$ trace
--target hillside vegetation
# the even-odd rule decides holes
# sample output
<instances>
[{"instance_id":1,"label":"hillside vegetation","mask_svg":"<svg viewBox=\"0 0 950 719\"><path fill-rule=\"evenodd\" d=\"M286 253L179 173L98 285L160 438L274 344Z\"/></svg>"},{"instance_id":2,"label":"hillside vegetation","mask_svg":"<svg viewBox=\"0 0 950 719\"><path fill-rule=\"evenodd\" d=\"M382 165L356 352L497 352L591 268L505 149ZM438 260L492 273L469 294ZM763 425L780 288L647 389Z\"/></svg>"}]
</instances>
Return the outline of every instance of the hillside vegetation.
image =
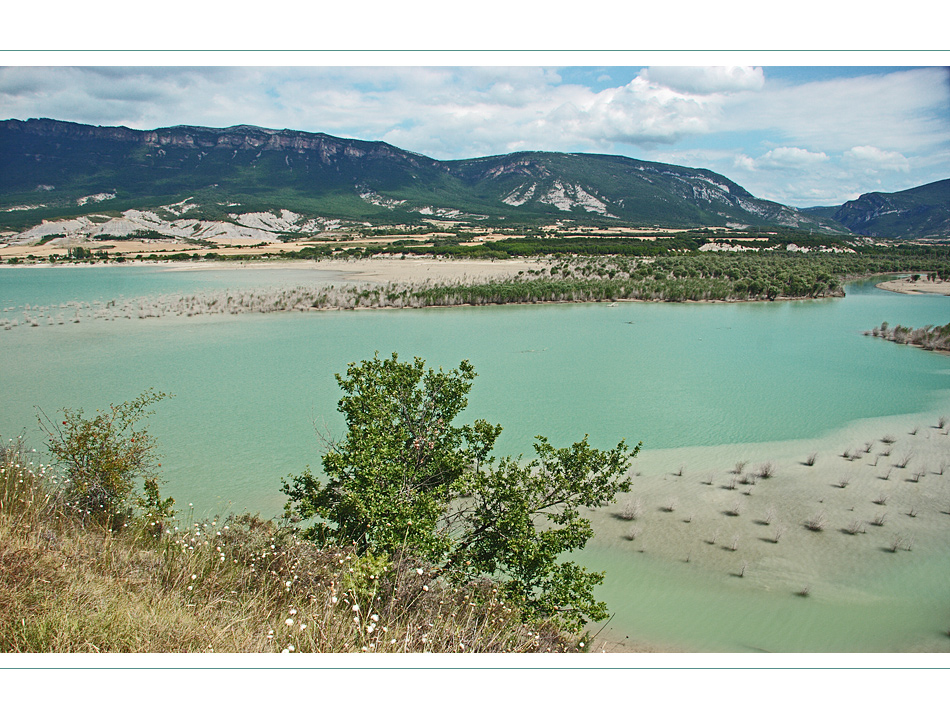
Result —
<instances>
[{"instance_id":1,"label":"hillside vegetation","mask_svg":"<svg viewBox=\"0 0 950 719\"><path fill-rule=\"evenodd\" d=\"M560 554L583 546L590 534L589 524L578 516L576 508L609 500L627 484L614 478L626 469L623 444L607 454L588 448L586 440L562 451L540 444L541 460L521 465L506 459L496 467L487 454L500 429L478 420L473 427L451 427L452 414L463 406L471 371L463 362L460 377L430 371L423 380L420 359L407 365L393 360L363 362L361 371L375 371L384 395L391 382L419 384L417 402L402 405L384 437L350 413L347 443L332 444L323 464L340 472L322 491L308 471L283 485L291 500L285 518L269 520L250 515L196 519L191 512L175 513L172 498L162 497L157 448L142 422L164 395L151 391L91 416L65 409L62 420L39 415L53 462L44 464L16 438L0 446L0 652L560 652L584 649L589 640L576 636L588 619L605 619L605 609L589 592L603 578L561 558ZM363 412L387 414L386 402L360 377L359 387L349 387L340 409L354 402ZM442 521L462 518L470 505L469 533L450 542ZM337 482L351 476L365 485L349 498ZM409 367L408 383L398 378ZM405 471L416 478L407 486ZM317 525L301 521L316 516Z\"/></svg>"},{"instance_id":2,"label":"hillside vegetation","mask_svg":"<svg viewBox=\"0 0 950 719\"><path fill-rule=\"evenodd\" d=\"M932 238L943 239L950 237L950 178L894 193L877 192L864 194L855 200L844 203L832 214L832 219L843 224L854 232L874 237L886 237L900 239Z\"/></svg>"},{"instance_id":3,"label":"hillside vegetation","mask_svg":"<svg viewBox=\"0 0 950 719\"><path fill-rule=\"evenodd\" d=\"M562 219L614 223L684 227L710 225L768 225L843 232L842 226L757 197L727 178L709 170L642 161L626 157L577 153L531 152L444 162L383 143L333 137L325 134L242 126L221 129L181 126L142 131L39 119L0 121L0 196L10 213L2 218L7 227L23 229L31 222L78 214L89 209L104 212L156 209L190 198L201 207L200 220L226 219L229 214L285 209L304 215L378 224L435 220L542 224Z\"/></svg>"}]
</instances>

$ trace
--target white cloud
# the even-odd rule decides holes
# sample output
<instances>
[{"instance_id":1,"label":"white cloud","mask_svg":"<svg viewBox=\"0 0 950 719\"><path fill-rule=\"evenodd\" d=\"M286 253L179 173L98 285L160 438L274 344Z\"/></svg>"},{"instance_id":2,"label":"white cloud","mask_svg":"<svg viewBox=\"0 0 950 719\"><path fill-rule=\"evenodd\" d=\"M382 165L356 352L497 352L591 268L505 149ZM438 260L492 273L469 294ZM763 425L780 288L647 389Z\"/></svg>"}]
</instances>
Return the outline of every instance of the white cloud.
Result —
<instances>
[{"instance_id":1,"label":"white cloud","mask_svg":"<svg viewBox=\"0 0 950 719\"><path fill-rule=\"evenodd\" d=\"M872 170L895 170L901 172L910 172L910 163L905 156L897 152L884 150L870 145L864 145L851 148L843 154L845 161L858 166Z\"/></svg>"},{"instance_id":2,"label":"white cloud","mask_svg":"<svg viewBox=\"0 0 950 719\"><path fill-rule=\"evenodd\" d=\"M892 148L900 152L920 152L938 142L946 142L949 131L947 109L950 104L950 87L945 69L940 68L919 69L810 82L794 85L782 82L767 82L761 93L737 95L731 103L722 123L717 129L729 131L768 131L775 141L785 144L814 147L828 153L840 153L856 146L869 145Z\"/></svg>"},{"instance_id":3,"label":"white cloud","mask_svg":"<svg viewBox=\"0 0 950 719\"><path fill-rule=\"evenodd\" d=\"M413 108L414 120L389 130L384 136L385 141L445 159L508 151L520 148L551 150L611 150L615 144L638 145L671 144L682 138L707 133L721 111L722 100L717 96L690 95L639 77L625 85L596 92L584 86L559 83L556 74L523 76L516 81L496 79L477 88L469 87L466 69L457 71L455 82L442 98L430 94L417 100L422 104Z\"/></svg>"},{"instance_id":4,"label":"white cloud","mask_svg":"<svg viewBox=\"0 0 950 719\"><path fill-rule=\"evenodd\" d=\"M820 163L828 162L829 158L824 152L813 152L806 149L795 147L779 147L769 151L754 161L754 167L759 168L776 168L799 169L810 168Z\"/></svg>"},{"instance_id":5,"label":"white cloud","mask_svg":"<svg viewBox=\"0 0 950 719\"><path fill-rule=\"evenodd\" d=\"M750 172L755 170L755 160L747 155L740 153L733 158L733 167Z\"/></svg>"},{"instance_id":6,"label":"white cloud","mask_svg":"<svg viewBox=\"0 0 950 719\"><path fill-rule=\"evenodd\" d=\"M734 67L692 67L652 66L641 71L640 76L645 79L681 92L696 94L731 93L746 91L756 91L763 88L765 79L762 68L733 66Z\"/></svg>"}]
</instances>

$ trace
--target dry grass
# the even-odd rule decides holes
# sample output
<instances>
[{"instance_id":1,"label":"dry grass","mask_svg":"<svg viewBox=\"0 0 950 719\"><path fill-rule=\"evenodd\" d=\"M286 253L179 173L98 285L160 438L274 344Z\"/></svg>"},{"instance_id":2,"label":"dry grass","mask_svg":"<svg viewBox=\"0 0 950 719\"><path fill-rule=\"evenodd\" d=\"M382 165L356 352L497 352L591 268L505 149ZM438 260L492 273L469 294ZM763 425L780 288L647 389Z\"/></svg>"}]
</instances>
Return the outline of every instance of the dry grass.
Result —
<instances>
[{"instance_id":1,"label":"dry grass","mask_svg":"<svg viewBox=\"0 0 950 719\"><path fill-rule=\"evenodd\" d=\"M57 501L56 480L44 467L33 468L19 444L3 446L0 473L0 652L534 652L571 650L570 643L549 627L524 627L517 608L506 604L495 586L487 583L456 589L443 586L427 568L409 559L360 557L346 548L322 548L298 540L289 529L251 515L168 526L159 538L153 538L143 525L116 534L97 526L80 527Z\"/></svg>"},{"instance_id":2,"label":"dry grass","mask_svg":"<svg viewBox=\"0 0 950 719\"><path fill-rule=\"evenodd\" d=\"M865 533L864 522L859 520L854 520L849 523L847 527L843 530L848 534L853 536L859 533Z\"/></svg>"},{"instance_id":3,"label":"dry grass","mask_svg":"<svg viewBox=\"0 0 950 719\"><path fill-rule=\"evenodd\" d=\"M643 509L643 502L638 497L625 503L615 514L616 517L625 521L633 521L637 519L642 515Z\"/></svg>"}]
</instances>

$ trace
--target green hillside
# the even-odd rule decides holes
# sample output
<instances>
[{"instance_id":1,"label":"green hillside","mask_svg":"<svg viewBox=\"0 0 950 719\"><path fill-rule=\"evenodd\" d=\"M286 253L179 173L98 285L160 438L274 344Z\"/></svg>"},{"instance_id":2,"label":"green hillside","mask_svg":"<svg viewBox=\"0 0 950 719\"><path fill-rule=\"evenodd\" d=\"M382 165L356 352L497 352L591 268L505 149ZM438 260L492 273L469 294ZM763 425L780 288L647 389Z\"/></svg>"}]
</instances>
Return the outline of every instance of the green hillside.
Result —
<instances>
[{"instance_id":1,"label":"green hillside","mask_svg":"<svg viewBox=\"0 0 950 719\"><path fill-rule=\"evenodd\" d=\"M950 239L950 178L895 193L869 193L861 196L856 200L845 203L832 215L833 219L847 227L855 233L875 237L884 237L900 239Z\"/></svg>"},{"instance_id":2,"label":"green hillside","mask_svg":"<svg viewBox=\"0 0 950 719\"><path fill-rule=\"evenodd\" d=\"M0 121L0 210L6 209L0 222L7 230L22 230L46 219L77 216L93 210L98 213L120 213L125 210L155 208L193 197L195 219L223 218L230 212L288 209L301 214L375 223L416 222L432 219L538 224L570 219L604 226L622 224L676 227L713 226L780 226L823 231L837 230L791 208L756 198L730 180L710 171L641 161L625 157L587 154L527 152L465 160L443 162L382 143L337 138L322 134L242 126L220 129L180 126L145 132L118 127L96 127L45 119Z\"/></svg>"}]
</instances>

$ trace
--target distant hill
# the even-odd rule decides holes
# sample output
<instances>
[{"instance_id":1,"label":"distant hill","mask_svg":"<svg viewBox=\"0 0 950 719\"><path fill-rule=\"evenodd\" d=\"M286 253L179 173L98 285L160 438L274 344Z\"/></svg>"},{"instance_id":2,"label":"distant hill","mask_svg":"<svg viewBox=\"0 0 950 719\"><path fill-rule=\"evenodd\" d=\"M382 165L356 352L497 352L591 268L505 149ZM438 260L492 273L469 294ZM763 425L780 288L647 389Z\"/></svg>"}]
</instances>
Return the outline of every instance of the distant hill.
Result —
<instances>
[{"instance_id":1,"label":"distant hill","mask_svg":"<svg viewBox=\"0 0 950 719\"><path fill-rule=\"evenodd\" d=\"M864 236L900 239L950 239L950 178L894 193L867 193L838 207L822 207L808 208L802 211L819 221L833 221L839 223L855 233Z\"/></svg>"},{"instance_id":2,"label":"distant hill","mask_svg":"<svg viewBox=\"0 0 950 719\"><path fill-rule=\"evenodd\" d=\"M707 170L637 160L626 157L575 153L527 152L465 160L440 161L383 143L337 138L325 134L242 126L221 129L181 126L142 131L121 127L101 127L44 119L0 121L0 217L4 228L22 230L50 218L66 218L94 212L114 215L130 209L155 209L189 199L188 212L177 216L215 221L240 213L287 210L307 216L379 223L418 222L428 219L537 224L569 219L590 224L658 225L667 227L724 226L777 226L819 231L846 232L837 222L755 197L727 178Z\"/></svg>"}]
</instances>

